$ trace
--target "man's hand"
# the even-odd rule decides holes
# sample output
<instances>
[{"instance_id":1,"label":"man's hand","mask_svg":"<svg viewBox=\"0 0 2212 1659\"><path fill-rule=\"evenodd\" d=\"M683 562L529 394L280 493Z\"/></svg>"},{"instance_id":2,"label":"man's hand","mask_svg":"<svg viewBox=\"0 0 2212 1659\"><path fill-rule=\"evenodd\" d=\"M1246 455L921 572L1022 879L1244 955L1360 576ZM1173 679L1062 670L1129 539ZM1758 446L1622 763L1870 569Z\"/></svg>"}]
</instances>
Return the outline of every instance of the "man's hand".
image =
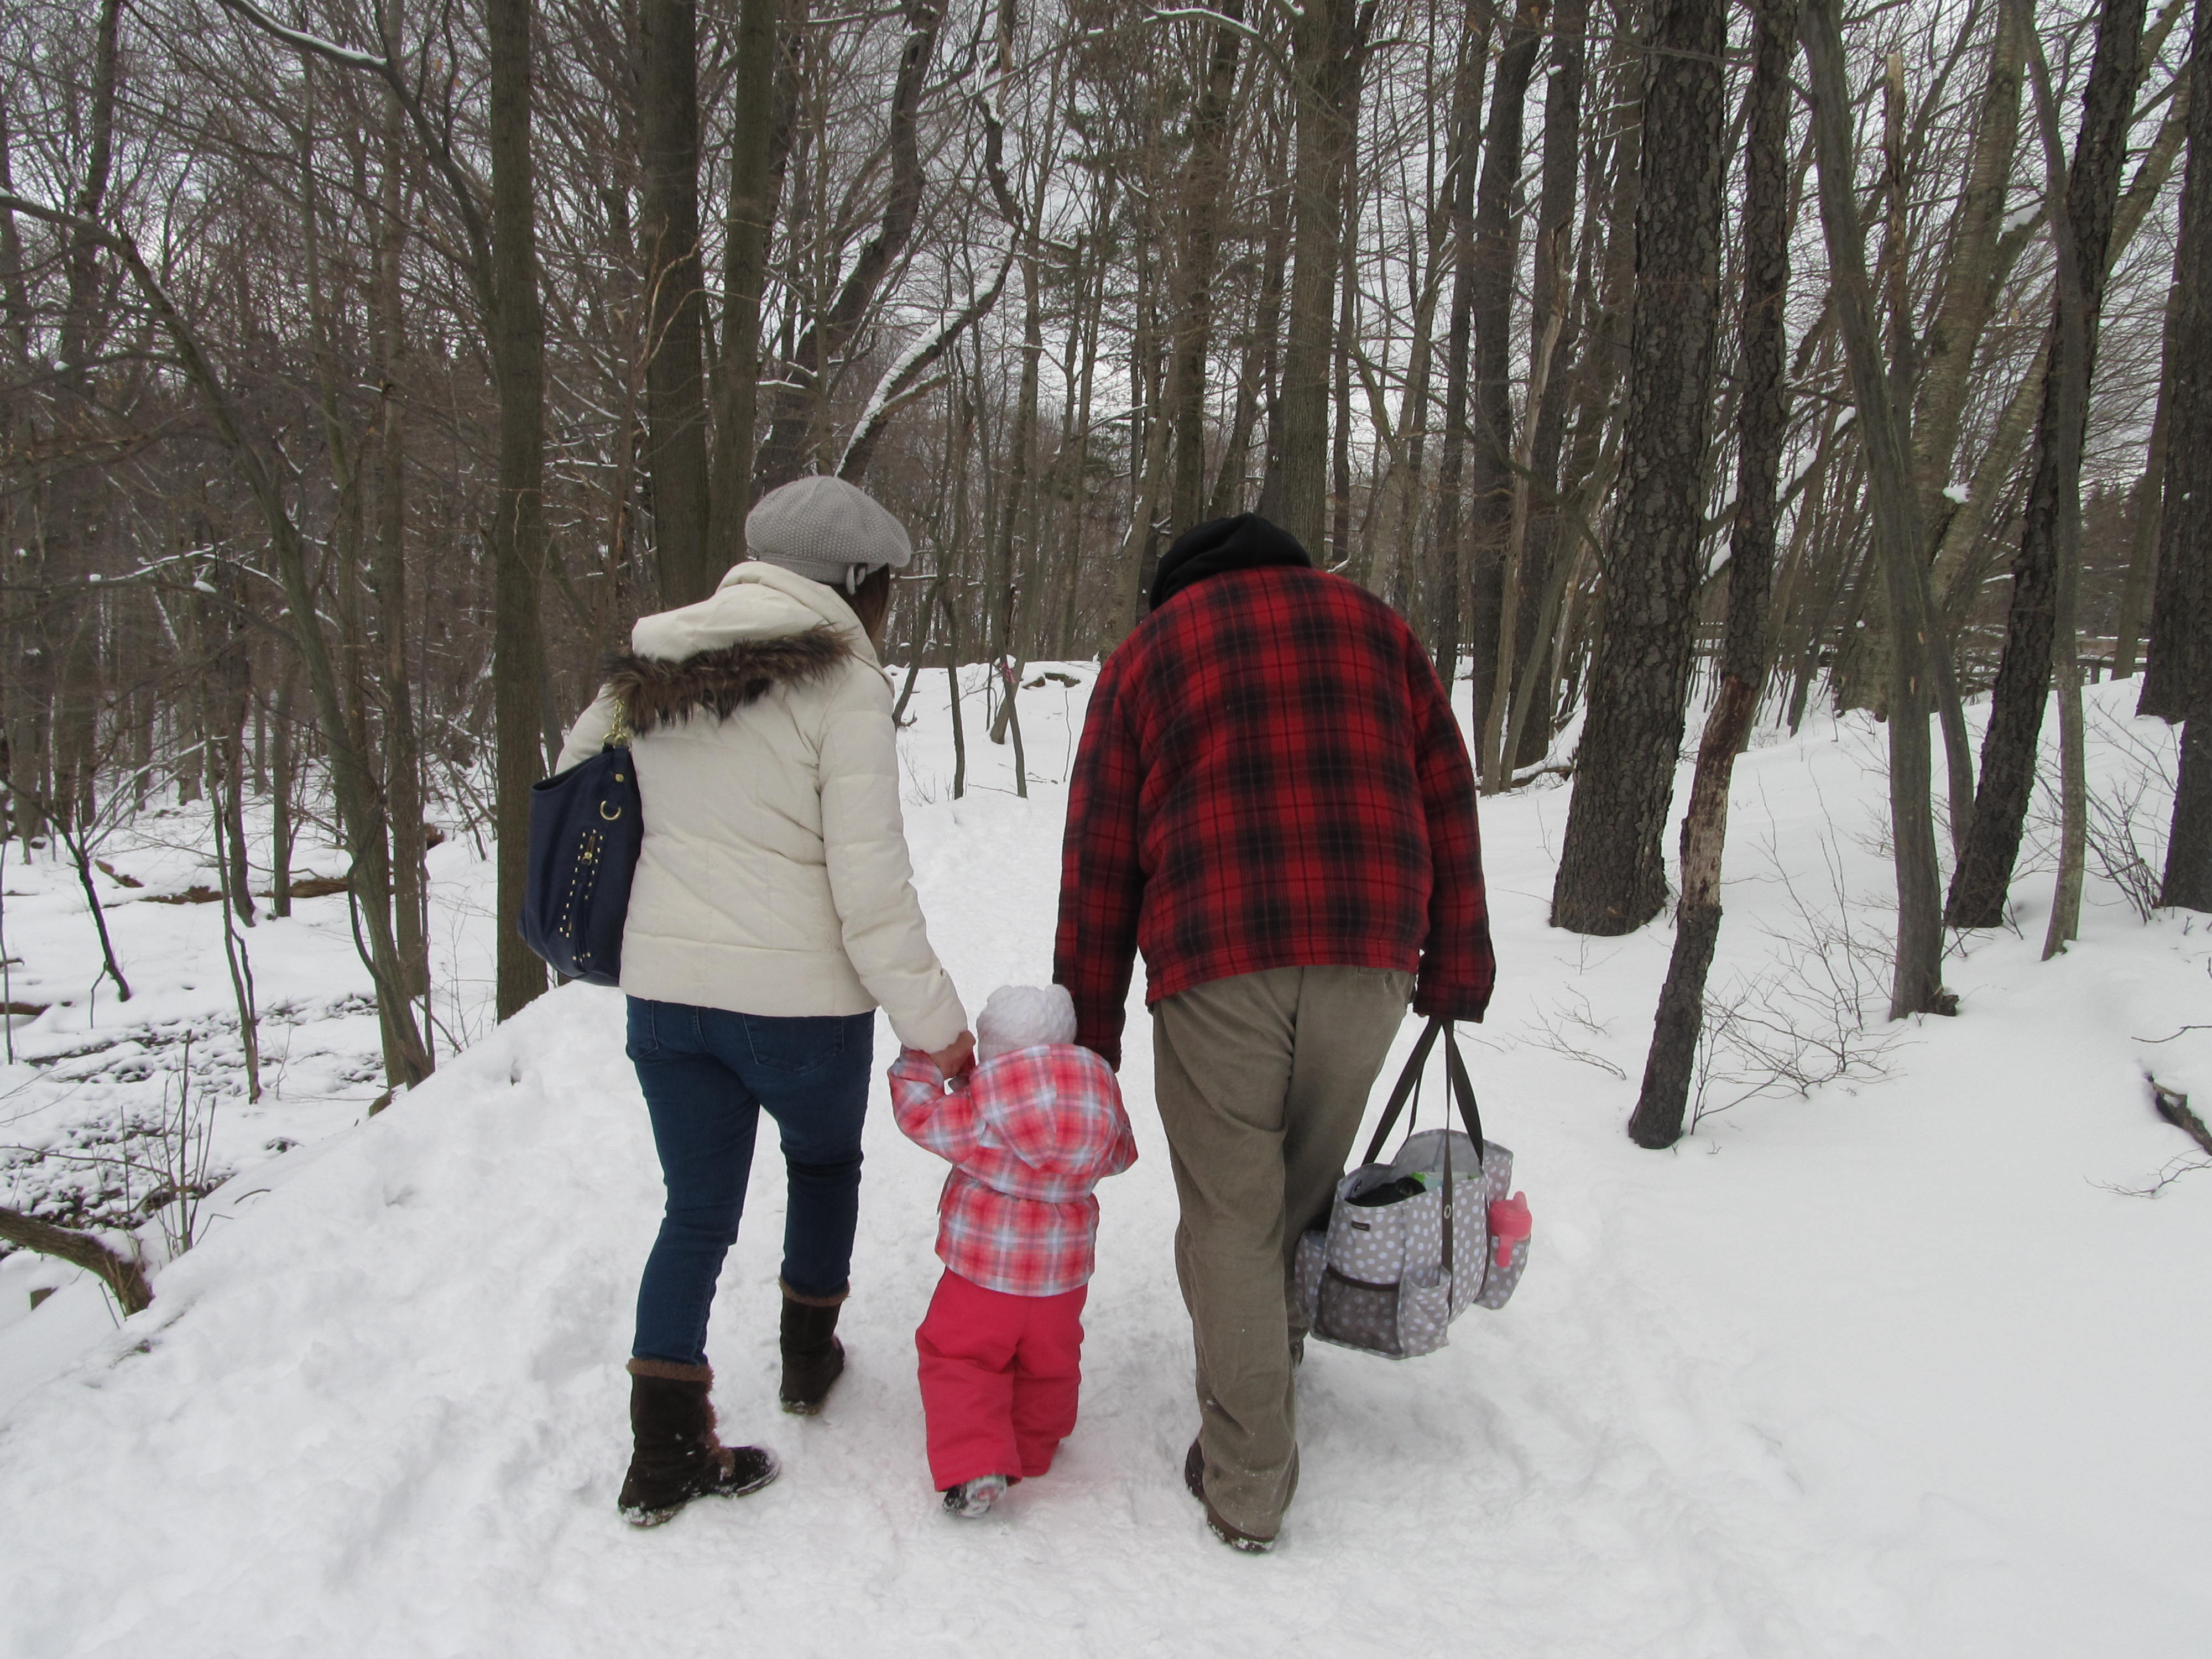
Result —
<instances>
[{"instance_id":1,"label":"man's hand","mask_svg":"<svg viewBox=\"0 0 2212 1659\"><path fill-rule=\"evenodd\" d=\"M972 1032L963 1030L946 1048L930 1054L929 1058L946 1079L952 1079L968 1068L972 1060L975 1041Z\"/></svg>"}]
</instances>

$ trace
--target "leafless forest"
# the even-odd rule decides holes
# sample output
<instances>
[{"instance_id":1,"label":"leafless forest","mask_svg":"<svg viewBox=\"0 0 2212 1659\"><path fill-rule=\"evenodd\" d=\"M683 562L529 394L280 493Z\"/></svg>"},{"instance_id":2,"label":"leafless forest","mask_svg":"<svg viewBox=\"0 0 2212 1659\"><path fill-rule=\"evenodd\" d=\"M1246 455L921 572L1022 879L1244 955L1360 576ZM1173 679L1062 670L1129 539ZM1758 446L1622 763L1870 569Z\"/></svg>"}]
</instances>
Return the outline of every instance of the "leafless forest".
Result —
<instances>
[{"instance_id":1,"label":"leafless forest","mask_svg":"<svg viewBox=\"0 0 2212 1659\"><path fill-rule=\"evenodd\" d=\"M2057 722L2075 897L2083 851L2079 685L2092 674L2142 678L2145 710L2188 726L2163 902L2212 909L2212 0L1520 0L933 1L848 9L814 0L14 0L0 28L0 650L9 830L27 855L90 865L101 827L156 799L212 799L239 924L287 901L291 838L318 818L342 839L394 1085L423 1075L425 807L497 835L504 914L518 903L527 791L635 615L699 598L742 552L743 515L761 490L811 471L861 482L910 525L917 548L890 622L896 666L1091 658L1136 624L1149 567L1180 529L1256 509L1401 611L1467 691L1486 790L1573 766L1553 921L1597 934L1640 927L1668 902L1668 791L1685 745L1701 757L1681 848L1676 953L1634 1133L1655 1146L1676 1135L1717 906L1729 764L1757 718L1795 723L1822 700L1887 718L1899 900L1893 1013L1943 1012L1942 930L2000 921L2047 716ZM504 927L501 1012L544 984ZM970 741L1007 737L1005 696L971 711ZM248 792L276 805L270 845L246 845ZM1962 708L1988 696L1987 738L1972 742Z\"/></svg>"}]
</instances>

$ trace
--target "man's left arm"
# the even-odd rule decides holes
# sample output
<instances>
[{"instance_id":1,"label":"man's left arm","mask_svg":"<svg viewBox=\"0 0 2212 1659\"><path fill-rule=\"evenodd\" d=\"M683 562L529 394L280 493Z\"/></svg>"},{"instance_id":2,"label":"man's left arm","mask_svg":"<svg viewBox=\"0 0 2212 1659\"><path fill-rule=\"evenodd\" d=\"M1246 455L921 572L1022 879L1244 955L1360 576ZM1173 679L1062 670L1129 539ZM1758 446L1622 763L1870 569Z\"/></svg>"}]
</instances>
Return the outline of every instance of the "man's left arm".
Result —
<instances>
[{"instance_id":1,"label":"man's left arm","mask_svg":"<svg viewBox=\"0 0 2212 1659\"><path fill-rule=\"evenodd\" d=\"M1432 667L1418 648L1408 648L1407 672L1417 732L1417 770L1431 862L1429 924L1413 1004L1416 1013L1452 1019L1480 1020L1492 994L1495 969L1481 863L1475 775L1462 734Z\"/></svg>"}]
</instances>

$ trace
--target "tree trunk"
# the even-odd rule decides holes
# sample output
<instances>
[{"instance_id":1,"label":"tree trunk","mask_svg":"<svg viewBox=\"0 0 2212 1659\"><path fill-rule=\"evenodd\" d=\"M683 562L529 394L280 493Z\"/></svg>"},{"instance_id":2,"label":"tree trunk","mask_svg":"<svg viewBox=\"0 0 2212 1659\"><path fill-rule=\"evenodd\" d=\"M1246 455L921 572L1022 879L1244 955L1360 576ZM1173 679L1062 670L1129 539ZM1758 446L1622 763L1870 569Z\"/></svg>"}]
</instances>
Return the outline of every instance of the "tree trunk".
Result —
<instances>
[{"instance_id":1,"label":"tree trunk","mask_svg":"<svg viewBox=\"0 0 2212 1659\"><path fill-rule=\"evenodd\" d=\"M1802 31L1810 85L1821 215L1831 270L1832 300L1844 342L1868 475L1875 544L1893 628L1888 729L1892 837L1899 896L1897 943L1890 1018L1948 1007L1941 981L1941 893L1931 805L1928 680L1930 641L1919 568L1922 548L1910 471L1909 410L1898 408L1880 338L1880 326L1854 185L1848 96L1840 33L1831 0L1806 0Z\"/></svg>"},{"instance_id":2,"label":"tree trunk","mask_svg":"<svg viewBox=\"0 0 2212 1659\"><path fill-rule=\"evenodd\" d=\"M1932 562L1952 505L1947 497L1979 346L2002 289L1998 256L2006 216L2006 199L2018 132L2027 0L1998 0L1987 72L1976 113L1970 157L1945 258L1940 269L1941 298L1925 337L1914 421L1916 479L1923 526Z\"/></svg>"},{"instance_id":3,"label":"tree trunk","mask_svg":"<svg viewBox=\"0 0 2212 1659\"><path fill-rule=\"evenodd\" d=\"M886 143L890 176L877 234L860 250L828 310L811 320L789 354L773 402L769 435L757 457L756 487L763 491L799 477L823 439L817 427L829 366L841 362L872 312L879 293L910 240L921 209L924 177L917 122L920 101L926 87L945 10L934 0L905 0L902 9L907 33L893 89Z\"/></svg>"},{"instance_id":4,"label":"tree trunk","mask_svg":"<svg viewBox=\"0 0 2212 1659\"><path fill-rule=\"evenodd\" d=\"M1408 368L1388 467L1371 499L1365 526L1362 577L1370 591L1411 614L1407 586L1417 553L1425 498L1423 484L1426 444L1433 400L1431 390L1435 313L1444 273L1454 262L1446 257L1462 134L1468 125L1464 105L1471 87L1480 88L1480 63L1474 40L1463 36L1449 73L1451 93L1444 112L1445 153L1444 189L1436 189L1434 132L1429 133L1425 249L1413 313Z\"/></svg>"},{"instance_id":5,"label":"tree trunk","mask_svg":"<svg viewBox=\"0 0 2212 1659\"><path fill-rule=\"evenodd\" d=\"M1602 568L1606 589L1603 638L1592 665L1585 726L1553 897L1552 925L1589 934L1625 934L1656 915L1667 896L1662 844L1683 729L1703 544L1703 506L1723 215L1726 8L1717 0L1656 0L1644 79L1644 125L1668 141L1644 146L1621 483Z\"/></svg>"},{"instance_id":6,"label":"tree trunk","mask_svg":"<svg viewBox=\"0 0 2212 1659\"><path fill-rule=\"evenodd\" d=\"M1525 525L1520 555L1519 607L1513 625L1516 682L1548 691L1548 678L1543 672L1559 609L1552 567L1560 544L1559 470L1572 378L1565 372L1576 348L1575 311L1570 290L1569 239L1575 216L1589 0L1561 0L1554 15L1551 75L1547 92L1530 322L1532 340L1551 340L1550 374L1528 417L1531 432ZM1537 719L1528 696L1516 695L1508 713L1510 741L1500 776L1541 760L1552 738L1548 703Z\"/></svg>"},{"instance_id":7,"label":"tree trunk","mask_svg":"<svg viewBox=\"0 0 2212 1659\"><path fill-rule=\"evenodd\" d=\"M2171 386L2172 428L2160 536L2160 578L2144 693L2145 712L2185 716L2179 774L2160 903L2212 912L2212 0L2197 0L2189 60L2188 156L2183 197L2167 368Z\"/></svg>"},{"instance_id":8,"label":"tree trunk","mask_svg":"<svg viewBox=\"0 0 2212 1659\"><path fill-rule=\"evenodd\" d=\"M1269 416L1263 439L1261 513L1270 510L1270 490L1279 494L1276 375L1280 319L1285 290L1292 204L1289 191L1279 188L1270 192L1260 288L1251 332L1242 362L1238 401L1227 448L1206 511L1207 519L1231 516L1243 509L1252 432L1263 402ZM1269 175L1279 178L1283 141L1279 137Z\"/></svg>"},{"instance_id":9,"label":"tree trunk","mask_svg":"<svg viewBox=\"0 0 2212 1659\"><path fill-rule=\"evenodd\" d=\"M1932 583L1942 598L1942 620L1947 634L1954 635L1979 591L1984 574L1978 554L1990 527L1991 507L2005 497L2036 422L2048 361L2048 339L2039 344L2010 402L1994 423L1966 501L1949 509L1939 532L1932 534L1936 550ZM2182 149L2187 100L2176 100L2185 107L2171 112L2143 156L2114 215L2106 264L2116 264L2148 216ZM2044 216L2039 210L2004 234L1991 281L1999 283L2016 262L2028 230L2040 228Z\"/></svg>"},{"instance_id":10,"label":"tree trunk","mask_svg":"<svg viewBox=\"0 0 2212 1659\"><path fill-rule=\"evenodd\" d=\"M1449 697L1456 671L1460 649L1465 545L1464 472L1470 435L1469 398L1473 313L1476 286L1473 232L1491 9L1480 0L1470 0L1464 25L1474 43L1466 48L1462 92L1455 99L1455 165L1448 181L1450 200L1450 242L1454 283L1446 332L1444 425L1439 462L1431 602L1430 647L1437 672Z\"/></svg>"},{"instance_id":11,"label":"tree trunk","mask_svg":"<svg viewBox=\"0 0 2212 1659\"><path fill-rule=\"evenodd\" d=\"M2050 686L2063 581L2079 561L2080 478L2100 318L2142 30L2144 0L2106 0L2099 13L2097 44L2073 164L2058 185L2063 158L2052 153L2049 168L2054 199L2063 187L2064 210L2051 225L2058 257L2050 353L2036 436L2034 470L2020 551L2015 562L2005 653L1993 691L1971 830L1953 879L1945 920L1956 928L2001 926L2036 770L2038 744Z\"/></svg>"},{"instance_id":12,"label":"tree trunk","mask_svg":"<svg viewBox=\"0 0 2212 1659\"><path fill-rule=\"evenodd\" d=\"M295 696L297 676L296 663L287 660L282 672L274 714L270 830L271 915L288 918L291 914L291 860L295 834L295 759L299 746L295 719Z\"/></svg>"},{"instance_id":13,"label":"tree trunk","mask_svg":"<svg viewBox=\"0 0 2212 1659\"><path fill-rule=\"evenodd\" d=\"M2161 357L2162 370L2144 466L2133 493L2134 523L2128 563L2116 624L2112 678L2116 680L2133 678L2139 665L2143 629L2155 577L2163 505L2163 486L2170 432L2172 319L2178 307L2177 290L2169 290L2166 308L2167 320Z\"/></svg>"},{"instance_id":14,"label":"tree trunk","mask_svg":"<svg viewBox=\"0 0 2212 1659\"><path fill-rule=\"evenodd\" d=\"M1170 524L1176 534L1198 524L1204 502L1206 371L1212 337L1212 290L1221 198L1227 169L1224 140L1243 36L1231 24L1243 21L1243 0L1219 0L1222 21L1214 27L1206 78L1192 125L1192 144L1181 191L1182 248L1177 267L1174 356L1170 396L1174 412L1174 453L1170 508Z\"/></svg>"},{"instance_id":15,"label":"tree trunk","mask_svg":"<svg viewBox=\"0 0 2212 1659\"><path fill-rule=\"evenodd\" d=\"M1672 1145L1681 1134L1702 1024L1703 997L1721 918L1720 878L1733 763L1747 736L1766 672L1766 612L1774 556L1778 476L1789 416L1785 370L1785 322L1790 228L1790 133L1798 0L1771 0L1755 13L1753 81L1748 95L1742 307L1739 369L1737 504L1729 544L1728 621L1721 687L1706 726L1681 838L1682 880L1674 944L1630 1137L1648 1148Z\"/></svg>"},{"instance_id":16,"label":"tree trunk","mask_svg":"<svg viewBox=\"0 0 2212 1659\"><path fill-rule=\"evenodd\" d=\"M420 750L406 643L409 636L405 541L404 414L407 403L408 349L402 286L405 232L404 116L396 100L386 95L383 141L383 175L378 208L379 239L373 296L380 393L374 550L369 576L374 590L378 675L385 715L383 768L392 850L394 929L403 982L409 998L425 998L429 991L423 797ZM398 38L398 0L389 0L391 34Z\"/></svg>"},{"instance_id":17,"label":"tree trunk","mask_svg":"<svg viewBox=\"0 0 2212 1659\"><path fill-rule=\"evenodd\" d=\"M652 488L656 555L663 608L689 605L711 593L719 571L711 568L707 541L708 506L702 343L705 301L698 212L699 131L696 0L639 0L641 208L639 231L647 286L647 465Z\"/></svg>"},{"instance_id":18,"label":"tree trunk","mask_svg":"<svg viewBox=\"0 0 2212 1659\"><path fill-rule=\"evenodd\" d=\"M1498 666L1508 574L1504 568L1513 514L1515 448L1511 378L1513 299L1520 258L1516 205L1522 169L1525 100L1540 45L1547 0L1519 0L1498 61L1490 98L1472 240L1473 409L1470 506L1471 599L1468 633L1474 730L1488 732ZM1479 765L1494 755L1496 743L1484 744L1479 736L1475 751Z\"/></svg>"},{"instance_id":19,"label":"tree trunk","mask_svg":"<svg viewBox=\"0 0 2212 1659\"><path fill-rule=\"evenodd\" d=\"M497 862L495 1011L501 1020L513 1016L545 989L544 964L522 941L518 925L528 872L529 791L547 768L541 745L543 653L538 605L538 574L544 560L544 326L538 257L531 135L533 0L485 0L490 70L494 318L490 345L500 415L492 543L495 599L494 684Z\"/></svg>"},{"instance_id":20,"label":"tree trunk","mask_svg":"<svg viewBox=\"0 0 2212 1659\"><path fill-rule=\"evenodd\" d=\"M1281 499L1276 519L1280 527L1316 556L1323 547L1328 470L1329 401L1335 286L1340 258L1342 176L1352 141L1346 108L1357 41L1356 0L1307 0L1293 23L1296 135L1293 184L1293 256L1289 319L1282 374Z\"/></svg>"},{"instance_id":21,"label":"tree trunk","mask_svg":"<svg viewBox=\"0 0 2212 1659\"><path fill-rule=\"evenodd\" d=\"M758 384L761 371L760 314L770 234L781 191L782 159L788 148L788 124L775 119L780 0L741 0L731 96L731 172L724 256L721 356L709 507L707 565L717 574L744 558L744 525L751 502Z\"/></svg>"}]
</instances>

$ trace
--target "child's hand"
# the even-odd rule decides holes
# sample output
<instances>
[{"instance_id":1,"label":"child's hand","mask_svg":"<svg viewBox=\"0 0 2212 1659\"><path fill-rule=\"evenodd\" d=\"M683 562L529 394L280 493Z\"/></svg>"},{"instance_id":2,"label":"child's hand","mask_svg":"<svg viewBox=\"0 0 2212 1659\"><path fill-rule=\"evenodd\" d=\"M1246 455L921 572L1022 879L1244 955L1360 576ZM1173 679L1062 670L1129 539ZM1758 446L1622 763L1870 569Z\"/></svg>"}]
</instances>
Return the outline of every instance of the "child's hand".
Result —
<instances>
[{"instance_id":1,"label":"child's hand","mask_svg":"<svg viewBox=\"0 0 2212 1659\"><path fill-rule=\"evenodd\" d=\"M969 1068L972 1064L975 1040L972 1032L964 1030L945 1049L931 1054L928 1057L947 1079L957 1077Z\"/></svg>"}]
</instances>

